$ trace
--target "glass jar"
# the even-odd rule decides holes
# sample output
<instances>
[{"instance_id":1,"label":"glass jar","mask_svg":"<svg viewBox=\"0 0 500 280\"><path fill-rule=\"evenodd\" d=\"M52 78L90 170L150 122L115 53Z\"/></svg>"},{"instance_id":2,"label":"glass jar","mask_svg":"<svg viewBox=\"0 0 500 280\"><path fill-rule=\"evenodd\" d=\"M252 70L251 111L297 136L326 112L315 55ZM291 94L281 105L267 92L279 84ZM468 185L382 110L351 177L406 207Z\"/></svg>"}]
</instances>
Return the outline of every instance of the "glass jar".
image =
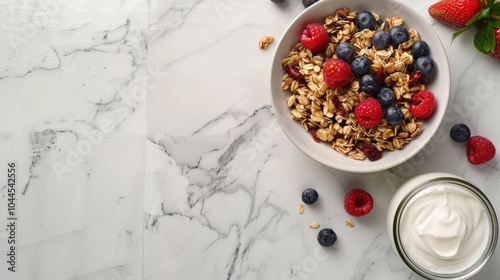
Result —
<instances>
[{"instance_id":1,"label":"glass jar","mask_svg":"<svg viewBox=\"0 0 500 280\"><path fill-rule=\"evenodd\" d=\"M466 180L453 174L436 172L417 176L406 181L394 194L390 202L387 215L387 229L394 250L411 270L421 276L428 279L466 279L475 274L483 268L494 252L498 237L498 221L493 207L483 192Z\"/></svg>"}]
</instances>

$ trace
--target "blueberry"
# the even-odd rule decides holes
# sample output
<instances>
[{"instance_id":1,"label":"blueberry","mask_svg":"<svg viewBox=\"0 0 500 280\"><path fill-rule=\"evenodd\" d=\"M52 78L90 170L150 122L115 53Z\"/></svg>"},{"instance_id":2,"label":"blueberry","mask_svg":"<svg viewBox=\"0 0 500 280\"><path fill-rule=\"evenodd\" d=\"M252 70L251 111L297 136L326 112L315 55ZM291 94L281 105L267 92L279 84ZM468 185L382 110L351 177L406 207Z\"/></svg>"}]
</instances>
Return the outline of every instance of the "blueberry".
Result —
<instances>
[{"instance_id":1,"label":"blueberry","mask_svg":"<svg viewBox=\"0 0 500 280\"><path fill-rule=\"evenodd\" d=\"M372 43L375 48L379 50L382 49L384 49L388 47L390 43L390 36L388 32L384 30L377 30L374 34L372 38Z\"/></svg>"},{"instance_id":2,"label":"blueberry","mask_svg":"<svg viewBox=\"0 0 500 280\"><path fill-rule=\"evenodd\" d=\"M320 245L324 247L329 247L334 245L337 240L337 236L335 232L330 228L324 228L319 231L317 238Z\"/></svg>"},{"instance_id":3,"label":"blueberry","mask_svg":"<svg viewBox=\"0 0 500 280\"><path fill-rule=\"evenodd\" d=\"M450 137L455 141L459 143L463 143L467 142L471 135L471 132L468 126L462 123L458 123L460 124L456 124L451 128L450 133Z\"/></svg>"},{"instance_id":4,"label":"blueberry","mask_svg":"<svg viewBox=\"0 0 500 280\"><path fill-rule=\"evenodd\" d=\"M401 124L404 118L404 114L400 108L398 108L400 107L390 106L386 108L384 115L384 117L388 124L394 126Z\"/></svg>"},{"instance_id":5,"label":"blueberry","mask_svg":"<svg viewBox=\"0 0 500 280\"><path fill-rule=\"evenodd\" d=\"M432 74L434 70L434 61L428 56L423 56L416 59L416 60L414 64L414 70L418 70L421 72L421 76L424 78L429 78Z\"/></svg>"},{"instance_id":6,"label":"blueberry","mask_svg":"<svg viewBox=\"0 0 500 280\"><path fill-rule=\"evenodd\" d=\"M284 3L285 0L270 0L273 2L279 4Z\"/></svg>"},{"instance_id":7,"label":"blueberry","mask_svg":"<svg viewBox=\"0 0 500 280\"><path fill-rule=\"evenodd\" d=\"M407 41L409 37L409 35L408 31L405 27L401 25L398 25L393 27L389 30L390 42L394 47L399 47L397 46Z\"/></svg>"},{"instance_id":8,"label":"blueberry","mask_svg":"<svg viewBox=\"0 0 500 280\"><path fill-rule=\"evenodd\" d=\"M319 1L320 0L302 0L302 3L305 8L307 8L313 4Z\"/></svg>"},{"instance_id":9,"label":"blueberry","mask_svg":"<svg viewBox=\"0 0 500 280\"><path fill-rule=\"evenodd\" d=\"M356 54L356 52L355 48L352 44L347 42L343 42L338 45L337 46L335 50L337 57L347 62L347 63L351 63L354 58Z\"/></svg>"},{"instance_id":10,"label":"blueberry","mask_svg":"<svg viewBox=\"0 0 500 280\"><path fill-rule=\"evenodd\" d=\"M373 75L371 74L366 74L361 77L359 83L361 91L366 92L364 93L372 95L374 94L378 91L380 87L378 79Z\"/></svg>"},{"instance_id":11,"label":"blueberry","mask_svg":"<svg viewBox=\"0 0 500 280\"><path fill-rule=\"evenodd\" d=\"M317 191L311 188L307 188L307 189L303 191L302 196L302 201L307 204L312 204L316 202L318 198L318 194Z\"/></svg>"},{"instance_id":12,"label":"blueberry","mask_svg":"<svg viewBox=\"0 0 500 280\"><path fill-rule=\"evenodd\" d=\"M392 89L385 87L380 87L380 88L376 95L376 99L378 100L382 107L382 108L386 108L394 103L395 99L395 95Z\"/></svg>"},{"instance_id":13,"label":"blueberry","mask_svg":"<svg viewBox=\"0 0 500 280\"><path fill-rule=\"evenodd\" d=\"M353 59L350 65L352 70L353 74L357 76L361 76L368 73L370 69L371 65L371 63L369 59L364 55L360 56L358 56Z\"/></svg>"},{"instance_id":14,"label":"blueberry","mask_svg":"<svg viewBox=\"0 0 500 280\"><path fill-rule=\"evenodd\" d=\"M355 25L357 26L358 30L362 30L367 29L374 30L376 25L376 20L374 16L371 12L367 11L366 11L359 12L354 21Z\"/></svg>"},{"instance_id":15,"label":"blueberry","mask_svg":"<svg viewBox=\"0 0 500 280\"><path fill-rule=\"evenodd\" d=\"M414 42L412 46L411 47L411 52L414 57L414 59L416 59L423 56L428 56L430 52L428 45L425 41L421 40L417 40L419 41Z\"/></svg>"}]
</instances>

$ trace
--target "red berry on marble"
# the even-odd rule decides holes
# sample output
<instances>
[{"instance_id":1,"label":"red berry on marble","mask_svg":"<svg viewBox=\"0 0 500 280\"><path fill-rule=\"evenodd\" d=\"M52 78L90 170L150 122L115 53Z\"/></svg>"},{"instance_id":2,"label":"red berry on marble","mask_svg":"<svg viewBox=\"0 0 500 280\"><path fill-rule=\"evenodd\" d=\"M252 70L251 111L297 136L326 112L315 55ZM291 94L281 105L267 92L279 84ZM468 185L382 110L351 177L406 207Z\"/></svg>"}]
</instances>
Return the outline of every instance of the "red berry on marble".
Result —
<instances>
[{"instance_id":1,"label":"red berry on marble","mask_svg":"<svg viewBox=\"0 0 500 280\"><path fill-rule=\"evenodd\" d=\"M364 190L360 189L353 189L346 194L344 201L344 205L345 211L349 214L353 216L358 217L366 215L371 212L374 205L373 198L369 193Z\"/></svg>"},{"instance_id":2,"label":"red berry on marble","mask_svg":"<svg viewBox=\"0 0 500 280\"><path fill-rule=\"evenodd\" d=\"M433 93L427 90L423 90L414 95L411 100L410 105L410 111L413 116L417 118L424 119L431 117L436 107L436 102L435 97Z\"/></svg>"},{"instance_id":3,"label":"red berry on marble","mask_svg":"<svg viewBox=\"0 0 500 280\"><path fill-rule=\"evenodd\" d=\"M327 48L329 41L329 36L324 26L318 23L309 23L305 28L302 33L300 37L300 41L303 46L313 52L319 52L323 51Z\"/></svg>"},{"instance_id":4,"label":"red berry on marble","mask_svg":"<svg viewBox=\"0 0 500 280\"><path fill-rule=\"evenodd\" d=\"M470 164L477 165L482 164L490 160L495 156L496 150L494 145L491 141L484 137L480 136L473 136L468 139L466 151L467 158Z\"/></svg>"},{"instance_id":5,"label":"red berry on marble","mask_svg":"<svg viewBox=\"0 0 500 280\"><path fill-rule=\"evenodd\" d=\"M355 107L354 111L356 119L360 125L366 128L370 128L378 125L381 120L383 116L383 112L381 104L375 98L371 97L362 101Z\"/></svg>"},{"instance_id":6,"label":"red berry on marble","mask_svg":"<svg viewBox=\"0 0 500 280\"><path fill-rule=\"evenodd\" d=\"M352 76L353 76L351 68L349 64L343 60L338 58L334 58L327 61L324 66L323 71L323 79L330 88L344 87L344 86L348 85L351 80Z\"/></svg>"}]
</instances>

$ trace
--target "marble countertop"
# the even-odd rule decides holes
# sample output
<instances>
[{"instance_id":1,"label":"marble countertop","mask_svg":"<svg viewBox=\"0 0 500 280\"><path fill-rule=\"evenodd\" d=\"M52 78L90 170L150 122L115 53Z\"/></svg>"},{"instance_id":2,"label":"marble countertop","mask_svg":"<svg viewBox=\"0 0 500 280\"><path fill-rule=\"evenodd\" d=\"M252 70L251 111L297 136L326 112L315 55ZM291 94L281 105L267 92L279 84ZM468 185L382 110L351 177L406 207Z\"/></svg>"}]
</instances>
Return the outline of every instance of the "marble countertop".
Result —
<instances>
[{"instance_id":1,"label":"marble countertop","mask_svg":"<svg viewBox=\"0 0 500 280\"><path fill-rule=\"evenodd\" d=\"M277 40L294 17L305 9L299 0L286 0L282 6L267 0L141 0L46 0L0 1L0 173L0 260L0 279L27 280L293 279L418 279L392 251L385 227L387 204L392 194L403 181L415 175L431 171L444 171L460 175L478 185L488 195L495 208L500 209L498 156L482 166L472 166L466 160L464 147L449 141L448 130L457 122L467 123L473 132L487 137L500 146L500 132L496 127L500 100L499 63L475 51L470 31L451 43L452 29L435 22L426 12L433 0L401 0L422 14L440 35L447 52L452 73L451 97L443 124L424 150L402 165L377 173L355 174L332 170L313 161L295 148L279 127L272 111L269 87L270 65L276 42L263 51L256 46L262 35L273 35ZM347 190L355 187L366 189L374 196L375 207L368 216L358 218L348 217L343 208L343 198ZM316 242L317 230L308 229L312 221L334 229L338 235L337 245L327 251ZM313 187L321 193L319 202L299 216L296 211L304 187ZM500 273L500 253L497 249L490 263L472 279L496 279ZM346 219L354 220L354 229L343 225ZM16 177L15 186L6 182L11 174Z\"/></svg>"}]
</instances>

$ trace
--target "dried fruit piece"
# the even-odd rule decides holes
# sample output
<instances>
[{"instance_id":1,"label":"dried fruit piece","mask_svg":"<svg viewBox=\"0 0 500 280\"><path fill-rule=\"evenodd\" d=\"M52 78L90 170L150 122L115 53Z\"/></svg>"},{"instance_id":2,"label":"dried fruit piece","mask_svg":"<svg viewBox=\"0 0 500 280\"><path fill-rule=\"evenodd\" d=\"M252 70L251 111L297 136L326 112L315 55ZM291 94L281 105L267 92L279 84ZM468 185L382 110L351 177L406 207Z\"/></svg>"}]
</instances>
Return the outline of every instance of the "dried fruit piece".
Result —
<instances>
[{"instance_id":1,"label":"dried fruit piece","mask_svg":"<svg viewBox=\"0 0 500 280\"><path fill-rule=\"evenodd\" d=\"M313 138L315 142L320 143L321 141L317 135L317 130L315 129L309 129L309 132Z\"/></svg>"},{"instance_id":2,"label":"dried fruit piece","mask_svg":"<svg viewBox=\"0 0 500 280\"><path fill-rule=\"evenodd\" d=\"M380 159L382 156L382 152L377 149L376 147L371 144L367 143L361 143L363 144L359 144L359 148L366 156L370 161L374 161Z\"/></svg>"},{"instance_id":3,"label":"dried fruit piece","mask_svg":"<svg viewBox=\"0 0 500 280\"><path fill-rule=\"evenodd\" d=\"M421 78L421 74L420 70L417 70L415 71L410 74L410 79L409 84L411 85L415 85L420 79Z\"/></svg>"},{"instance_id":4,"label":"dried fruit piece","mask_svg":"<svg viewBox=\"0 0 500 280\"><path fill-rule=\"evenodd\" d=\"M283 67L283 68L290 78L291 78L298 81L303 81L304 79L304 77L296 67L292 65L288 64L284 64Z\"/></svg>"},{"instance_id":5,"label":"dried fruit piece","mask_svg":"<svg viewBox=\"0 0 500 280\"><path fill-rule=\"evenodd\" d=\"M338 114L344 117L347 116L347 113L345 109L342 104L342 103L336 95L331 95L331 97L330 97L335 106L337 114Z\"/></svg>"}]
</instances>

